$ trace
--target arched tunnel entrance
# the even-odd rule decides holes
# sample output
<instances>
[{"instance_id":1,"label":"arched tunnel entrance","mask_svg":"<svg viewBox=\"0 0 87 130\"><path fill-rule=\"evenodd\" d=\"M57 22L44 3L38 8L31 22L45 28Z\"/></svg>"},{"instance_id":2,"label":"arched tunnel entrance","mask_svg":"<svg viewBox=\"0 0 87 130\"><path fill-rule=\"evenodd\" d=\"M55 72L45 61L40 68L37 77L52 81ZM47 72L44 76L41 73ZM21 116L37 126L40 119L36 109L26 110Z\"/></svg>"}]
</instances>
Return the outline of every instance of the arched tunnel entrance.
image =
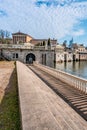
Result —
<instances>
[{"instance_id":1,"label":"arched tunnel entrance","mask_svg":"<svg viewBox=\"0 0 87 130\"><path fill-rule=\"evenodd\" d=\"M32 64L34 60L35 62L35 58L36 59L34 54L30 53L27 55L26 56L26 63Z\"/></svg>"}]
</instances>

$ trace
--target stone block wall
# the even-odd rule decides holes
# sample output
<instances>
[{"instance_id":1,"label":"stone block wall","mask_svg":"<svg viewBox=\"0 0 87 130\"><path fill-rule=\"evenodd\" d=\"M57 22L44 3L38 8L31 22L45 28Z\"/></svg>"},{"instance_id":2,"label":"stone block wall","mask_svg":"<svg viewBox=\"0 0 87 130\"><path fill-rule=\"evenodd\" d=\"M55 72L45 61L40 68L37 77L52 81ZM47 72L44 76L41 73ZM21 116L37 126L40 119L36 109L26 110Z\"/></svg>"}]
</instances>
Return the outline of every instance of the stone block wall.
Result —
<instances>
[{"instance_id":1,"label":"stone block wall","mask_svg":"<svg viewBox=\"0 0 87 130\"><path fill-rule=\"evenodd\" d=\"M47 50L36 50L22 49L13 49L9 48L11 49L3 49L2 54L3 52L3 56L15 61L17 61L17 60L22 62L25 63L26 63L26 56L31 53L31 54L35 55L35 60L40 63L44 62L43 61L44 59L44 61L46 65L53 64L54 62L54 51L49 50L51 51ZM43 60L44 57L42 56L45 56L45 60L44 58Z\"/></svg>"}]
</instances>

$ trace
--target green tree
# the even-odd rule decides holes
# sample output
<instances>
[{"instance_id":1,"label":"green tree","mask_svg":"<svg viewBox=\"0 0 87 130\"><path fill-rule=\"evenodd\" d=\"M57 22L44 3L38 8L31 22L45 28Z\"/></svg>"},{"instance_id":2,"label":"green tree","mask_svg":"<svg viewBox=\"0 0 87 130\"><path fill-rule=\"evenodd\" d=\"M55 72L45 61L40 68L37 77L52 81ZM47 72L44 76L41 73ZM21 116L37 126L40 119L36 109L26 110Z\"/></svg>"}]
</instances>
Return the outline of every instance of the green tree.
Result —
<instances>
[{"instance_id":1,"label":"green tree","mask_svg":"<svg viewBox=\"0 0 87 130\"><path fill-rule=\"evenodd\" d=\"M45 46L45 41L43 41L43 46Z\"/></svg>"},{"instance_id":2,"label":"green tree","mask_svg":"<svg viewBox=\"0 0 87 130\"><path fill-rule=\"evenodd\" d=\"M38 43L34 46L40 46L40 43Z\"/></svg>"},{"instance_id":3,"label":"green tree","mask_svg":"<svg viewBox=\"0 0 87 130\"><path fill-rule=\"evenodd\" d=\"M50 46L50 37L48 40L48 46Z\"/></svg>"}]
</instances>

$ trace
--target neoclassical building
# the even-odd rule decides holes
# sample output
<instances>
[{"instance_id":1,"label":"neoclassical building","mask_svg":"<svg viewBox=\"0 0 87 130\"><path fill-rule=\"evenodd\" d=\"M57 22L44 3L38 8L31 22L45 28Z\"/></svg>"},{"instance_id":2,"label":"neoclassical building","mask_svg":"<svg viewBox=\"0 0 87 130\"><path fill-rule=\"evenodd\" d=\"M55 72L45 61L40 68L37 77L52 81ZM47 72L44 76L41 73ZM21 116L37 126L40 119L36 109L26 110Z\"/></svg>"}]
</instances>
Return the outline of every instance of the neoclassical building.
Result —
<instances>
[{"instance_id":1,"label":"neoclassical building","mask_svg":"<svg viewBox=\"0 0 87 130\"><path fill-rule=\"evenodd\" d=\"M21 32L20 31L16 33L14 33L12 34L13 44L27 43L32 43L33 45L37 45L38 43L42 44L41 43L45 42L46 45L48 43L48 39L36 39L29 35ZM57 42L57 40L55 39L50 39L50 43L52 46L56 46Z\"/></svg>"},{"instance_id":2,"label":"neoclassical building","mask_svg":"<svg viewBox=\"0 0 87 130\"><path fill-rule=\"evenodd\" d=\"M30 35L23 33L19 31L20 32L14 33L12 34L13 44L26 43L28 43L32 40L30 39L33 39Z\"/></svg>"}]
</instances>

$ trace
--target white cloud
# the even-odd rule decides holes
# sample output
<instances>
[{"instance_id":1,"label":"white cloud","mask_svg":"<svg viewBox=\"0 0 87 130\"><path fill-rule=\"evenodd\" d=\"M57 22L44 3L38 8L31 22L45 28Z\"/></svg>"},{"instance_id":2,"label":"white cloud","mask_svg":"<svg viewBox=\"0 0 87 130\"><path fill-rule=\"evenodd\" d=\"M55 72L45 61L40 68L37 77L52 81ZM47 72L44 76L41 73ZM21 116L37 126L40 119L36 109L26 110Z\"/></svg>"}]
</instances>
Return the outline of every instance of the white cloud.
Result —
<instances>
[{"instance_id":1,"label":"white cloud","mask_svg":"<svg viewBox=\"0 0 87 130\"><path fill-rule=\"evenodd\" d=\"M80 20L85 19L87 18L87 2L80 2L69 4L71 5L59 6L56 7L52 6L48 7L44 5L40 7L35 7L37 6L33 3L37 1L35 0L25 0L27 1L21 0L16 0L14 1L10 0L6 0L8 1L2 0L4 1L0 4L0 8L6 11L8 16L9 17L6 17L0 18L0 27L4 29L10 30L11 32L15 32L19 30L20 30L33 36L36 38L49 38L47 37L55 38L59 39L64 37L67 35L76 35L84 33L83 29L76 32L72 31L74 30L74 26L79 24ZM66 1L70 1L71 0L64 0Z\"/></svg>"},{"instance_id":2,"label":"white cloud","mask_svg":"<svg viewBox=\"0 0 87 130\"><path fill-rule=\"evenodd\" d=\"M72 35L75 36L81 36L85 34L85 31L82 29L77 30L79 31L72 32Z\"/></svg>"}]
</instances>

